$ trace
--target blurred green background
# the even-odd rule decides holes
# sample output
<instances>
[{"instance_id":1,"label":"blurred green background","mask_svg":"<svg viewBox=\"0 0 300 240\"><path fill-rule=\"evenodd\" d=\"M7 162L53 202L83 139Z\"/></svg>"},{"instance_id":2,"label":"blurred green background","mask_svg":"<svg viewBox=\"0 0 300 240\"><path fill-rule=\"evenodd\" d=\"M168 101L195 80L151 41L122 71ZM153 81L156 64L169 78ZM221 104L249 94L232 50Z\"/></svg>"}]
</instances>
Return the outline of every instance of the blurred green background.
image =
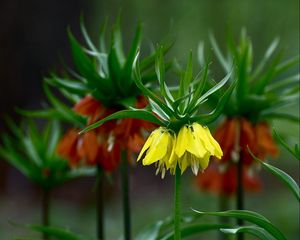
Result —
<instances>
[{"instance_id":1,"label":"blurred green background","mask_svg":"<svg viewBox=\"0 0 300 240\"><path fill-rule=\"evenodd\" d=\"M40 104L43 98L41 88L42 76L55 67L59 66L61 59L68 59L69 53L66 30L67 26L71 26L72 30L78 33L80 13L84 14L87 27L92 37L96 39L99 28L106 16L113 22L121 9L125 46L128 46L138 20L144 24L144 46L166 39L176 39L175 44L168 56L177 58L179 62L184 63L190 49L196 51L199 41L208 42L208 32L213 32L221 46L225 45L226 32L231 31L237 37L242 27L246 27L248 33L253 41L255 59L259 60L270 42L276 37L280 37L280 45L285 51L287 58L299 54L299 0L282 1L278 0L197 0L164 0L140 1L136 0L88 1L55 1L2 1L1 20L1 49L0 53L1 93L1 117L6 113L12 114L14 106L32 108ZM1 160L0 167L0 239L10 239L17 236L30 236L23 228L13 226L10 222L21 224L28 223L39 223L39 191L16 171ZM133 229L135 234L148 224L172 214L173 179L168 175L164 181L154 175L155 169L150 167L144 168L139 164L131 169L132 215ZM93 179L80 179L66 184L55 191L51 219L53 225L66 226L79 233L94 236L95 223ZM299 239L299 205L292 195L279 181L269 174L262 171L261 175L264 181L264 192L246 195L246 208L262 213L271 220L286 234L288 239ZM106 187L105 211L107 232L107 239L119 239L122 233L122 219L119 177L116 173L114 186L107 182ZM201 210L217 210L217 201L212 195L200 192L195 185L191 173L184 175L183 209L189 212L191 207ZM299 125L283 122L273 122L274 128L292 144L299 143ZM272 162L286 171L299 181L299 163L290 157L283 149L280 158ZM299 102L283 110L299 115ZM201 239L215 239L215 234L203 235ZM1 131L5 131L4 126L1 120Z\"/></svg>"}]
</instances>

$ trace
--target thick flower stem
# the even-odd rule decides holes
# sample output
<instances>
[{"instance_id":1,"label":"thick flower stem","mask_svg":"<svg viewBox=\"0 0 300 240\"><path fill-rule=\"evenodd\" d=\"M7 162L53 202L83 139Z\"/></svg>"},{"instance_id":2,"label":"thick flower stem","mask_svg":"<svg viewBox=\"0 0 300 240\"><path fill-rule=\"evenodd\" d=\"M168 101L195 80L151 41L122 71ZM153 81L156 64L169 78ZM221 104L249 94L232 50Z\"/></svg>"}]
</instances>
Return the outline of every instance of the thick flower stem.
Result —
<instances>
[{"instance_id":1,"label":"thick flower stem","mask_svg":"<svg viewBox=\"0 0 300 240\"><path fill-rule=\"evenodd\" d=\"M104 213L103 202L103 171L101 167L102 166L97 165L97 173L96 192L96 205L97 223L97 239L100 240L104 240L104 224L103 217Z\"/></svg>"},{"instance_id":2,"label":"thick flower stem","mask_svg":"<svg viewBox=\"0 0 300 240\"><path fill-rule=\"evenodd\" d=\"M126 240L130 240L131 238L131 220L130 207L129 188L129 181L128 166L127 155L126 151L122 151L122 158L121 169L122 193L123 209L124 229L124 239Z\"/></svg>"},{"instance_id":3,"label":"thick flower stem","mask_svg":"<svg viewBox=\"0 0 300 240\"><path fill-rule=\"evenodd\" d=\"M42 225L46 227L50 225L49 213L50 211L50 202L51 190L47 188L43 188L42 191ZM44 232L43 234L43 238L44 240L48 240L49 238L48 234Z\"/></svg>"},{"instance_id":4,"label":"thick flower stem","mask_svg":"<svg viewBox=\"0 0 300 240\"><path fill-rule=\"evenodd\" d=\"M174 240L180 240L181 238L181 232L180 228L181 218L181 207L180 203L181 193L181 171L178 165L177 165L176 169L175 178L175 184L174 209Z\"/></svg>"},{"instance_id":5,"label":"thick flower stem","mask_svg":"<svg viewBox=\"0 0 300 240\"><path fill-rule=\"evenodd\" d=\"M239 160L237 166L237 191L236 198L237 210L244 210L244 197L243 180L243 165L241 160ZM240 226L244 225L244 221L242 219L238 219L236 223ZM244 234L240 233L237 236L238 240L243 240L244 238Z\"/></svg>"},{"instance_id":6,"label":"thick flower stem","mask_svg":"<svg viewBox=\"0 0 300 240\"><path fill-rule=\"evenodd\" d=\"M236 143L237 169L237 180L236 199L236 206L237 210L244 210L244 197L243 178L243 162L242 160L243 158L240 144L241 134L241 121L239 121L238 129L236 139ZM244 240L244 234L242 233L238 233L237 238L239 240ZM237 219L237 223L239 227L240 226L244 225L244 221L241 219Z\"/></svg>"}]
</instances>

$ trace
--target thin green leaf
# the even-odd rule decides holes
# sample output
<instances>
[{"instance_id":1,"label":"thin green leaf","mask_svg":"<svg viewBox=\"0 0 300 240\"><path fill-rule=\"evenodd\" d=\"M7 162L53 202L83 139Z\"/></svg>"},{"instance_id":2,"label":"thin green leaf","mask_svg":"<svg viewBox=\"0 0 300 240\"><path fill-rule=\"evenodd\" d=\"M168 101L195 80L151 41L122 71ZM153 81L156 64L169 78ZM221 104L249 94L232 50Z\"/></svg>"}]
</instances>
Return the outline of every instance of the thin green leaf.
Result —
<instances>
[{"instance_id":1,"label":"thin green leaf","mask_svg":"<svg viewBox=\"0 0 300 240\"><path fill-rule=\"evenodd\" d=\"M254 71L251 77L251 81L257 78L260 73L261 73L265 66L268 61L276 49L279 43L279 38L275 38L270 45L265 53L264 57L262 59Z\"/></svg>"},{"instance_id":2,"label":"thin green leaf","mask_svg":"<svg viewBox=\"0 0 300 240\"><path fill-rule=\"evenodd\" d=\"M76 67L79 71L82 76L87 80L87 84L92 88L97 88L100 84L102 88L102 91L98 93L102 97L100 98L105 98L106 94L110 94L113 90L111 84L110 86L110 82L105 80L104 78L100 77L94 65L90 59L86 55L81 46L69 30L69 36L73 58L74 63Z\"/></svg>"},{"instance_id":3,"label":"thin green leaf","mask_svg":"<svg viewBox=\"0 0 300 240\"><path fill-rule=\"evenodd\" d=\"M277 240L265 230L263 228L254 226L241 226L243 227L231 228L221 228L220 231L227 234L231 234L246 233L257 237L262 240Z\"/></svg>"},{"instance_id":4,"label":"thin green leaf","mask_svg":"<svg viewBox=\"0 0 300 240\"><path fill-rule=\"evenodd\" d=\"M205 232L222 228L229 227L229 225L225 224L210 224L198 223L196 224L195 223L181 227L181 237L183 238L196 235L201 233ZM173 240L174 238L174 232L170 232L161 238L158 239L162 240Z\"/></svg>"},{"instance_id":5,"label":"thin green leaf","mask_svg":"<svg viewBox=\"0 0 300 240\"><path fill-rule=\"evenodd\" d=\"M144 86L141 80L140 70L139 68L138 59L139 53L137 53L133 66L133 72L135 76L134 79L137 86L142 92L144 95L152 99L170 118L171 116L172 118L173 114L172 110L167 107L153 92Z\"/></svg>"},{"instance_id":6,"label":"thin green leaf","mask_svg":"<svg viewBox=\"0 0 300 240\"><path fill-rule=\"evenodd\" d=\"M1 147L0 145L0 156L12 165L21 172L24 176L28 177L31 175L30 164L31 163L26 162L26 160L22 157L16 153L14 149L8 150L7 147Z\"/></svg>"},{"instance_id":7,"label":"thin green leaf","mask_svg":"<svg viewBox=\"0 0 300 240\"><path fill-rule=\"evenodd\" d=\"M49 108L50 109L40 110L31 110L15 109L17 110L15 111L24 116L36 118L57 119L60 120L65 120L67 121L69 119L64 118L64 116L55 109Z\"/></svg>"},{"instance_id":8,"label":"thin green leaf","mask_svg":"<svg viewBox=\"0 0 300 240\"><path fill-rule=\"evenodd\" d=\"M185 72L183 77L181 82L180 80L180 84L179 91L180 92L179 97L181 97L187 93L188 93L188 89L193 77L193 63L192 52L191 50L189 56L188 61Z\"/></svg>"},{"instance_id":9,"label":"thin green leaf","mask_svg":"<svg viewBox=\"0 0 300 240\"><path fill-rule=\"evenodd\" d=\"M91 91L90 88L88 88L86 83L84 83L72 80L60 78L58 76L54 75L52 75L51 78L45 78L45 81L49 84L53 86L57 87L61 89L62 88L74 94L78 94L82 96L85 95Z\"/></svg>"},{"instance_id":10,"label":"thin green leaf","mask_svg":"<svg viewBox=\"0 0 300 240\"><path fill-rule=\"evenodd\" d=\"M159 221L155 223L148 226L141 232L135 237L135 240L157 240L161 228L164 223L163 221Z\"/></svg>"},{"instance_id":11,"label":"thin green leaf","mask_svg":"<svg viewBox=\"0 0 300 240\"><path fill-rule=\"evenodd\" d=\"M277 240L287 240L280 230L276 227L267 219L261 215L255 212L244 210L231 210L220 212L201 212L196 210L192 210L204 216L207 215L214 216L227 217L231 217L244 220L255 224L260 227L264 229L270 234Z\"/></svg>"},{"instance_id":12,"label":"thin green leaf","mask_svg":"<svg viewBox=\"0 0 300 240\"><path fill-rule=\"evenodd\" d=\"M87 44L90 48L92 51L97 52L99 51L97 49L91 40L88 34L85 26L84 21L83 15L81 15L80 20L80 25L81 31L85 40Z\"/></svg>"},{"instance_id":13,"label":"thin green leaf","mask_svg":"<svg viewBox=\"0 0 300 240\"><path fill-rule=\"evenodd\" d=\"M300 75L300 74L297 74L292 76L278 81L272 84L270 84L266 87L266 91L268 92L277 91L275 90L280 90L284 89L287 85L291 85L294 84L299 83Z\"/></svg>"},{"instance_id":14,"label":"thin green leaf","mask_svg":"<svg viewBox=\"0 0 300 240\"><path fill-rule=\"evenodd\" d=\"M106 48L105 39L106 31L108 19L106 16L103 24L100 29L99 42L99 48L101 52L106 52Z\"/></svg>"},{"instance_id":15,"label":"thin green leaf","mask_svg":"<svg viewBox=\"0 0 300 240\"><path fill-rule=\"evenodd\" d=\"M198 61L201 67L203 67L207 64L205 63L204 50L204 42L200 41L202 42L199 42L197 50L197 53Z\"/></svg>"},{"instance_id":16,"label":"thin green leaf","mask_svg":"<svg viewBox=\"0 0 300 240\"><path fill-rule=\"evenodd\" d=\"M166 121L169 121L170 119L168 115L151 99L149 99L149 101L151 108L152 112L156 114L162 119Z\"/></svg>"},{"instance_id":17,"label":"thin green leaf","mask_svg":"<svg viewBox=\"0 0 300 240\"><path fill-rule=\"evenodd\" d=\"M215 109L210 113L208 114L199 115L196 117L191 118L191 121L194 122L200 122L203 124L208 124L216 120L223 112L223 111L227 104L233 91L234 90L236 85L236 81L235 80L220 98ZM196 111L197 111L197 104L196 106L192 111L192 113Z\"/></svg>"},{"instance_id":18,"label":"thin green leaf","mask_svg":"<svg viewBox=\"0 0 300 240\"><path fill-rule=\"evenodd\" d=\"M157 49L157 57L155 63L155 70L160 87L160 91L163 96L168 104L171 105L174 100L174 99L167 86L165 82L165 67L163 55L163 51L162 47L159 47L158 51Z\"/></svg>"},{"instance_id":19,"label":"thin green leaf","mask_svg":"<svg viewBox=\"0 0 300 240\"><path fill-rule=\"evenodd\" d=\"M72 169L66 173L64 177L66 181L67 180L72 179L80 177L85 177L96 176L97 172L97 169L93 167L79 167L81 168Z\"/></svg>"},{"instance_id":20,"label":"thin green leaf","mask_svg":"<svg viewBox=\"0 0 300 240\"><path fill-rule=\"evenodd\" d=\"M131 118L143 120L147 121L160 125L165 126L165 123L160 120L151 113L146 110L138 109L134 109L136 110L123 110L112 114L107 117L104 118L95 123L90 125L81 131L80 132L79 134L89 131L96 128L100 126L106 122L112 120L118 119Z\"/></svg>"},{"instance_id":21,"label":"thin green leaf","mask_svg":"<svg viewBox=\"0 0 300 240\"><path fill-rule=\"evenodd\" d=\"M56 148L61 135L61 131L59 123L57 121L53 121L49 124L51 127L51 132L48 139L47 140L48 144L47 155L50 160L53 156L54 158L55 150Z\"/></svg>"},{"instance_id":22,"label":"thin green leaf","mask_svg":"<svg viewBox=\"0 0 300 240\"><path fill-rule=\"evenodd\" d=\"M210 33L209 36L210 41L212 45L214 51L217 57L221 64L221 65L224 69L226 73L229 72L231 67L229 62L226 60L221 51L216 41L214 36Z\"/></svg>"},{"instance_id":23,"label":"thin green leaf","mask_svg":"<svg viewBox=\"0 0 300 240\"><path fill-rule=\"evenodd\" d=\"M197 84L195 92L192 96L193 96L191 102L190 102L188 107L187 110L188 113L190 109L194 108L202 93L205 88L206 82L207 82L208 70L208 63L205 67L204 72L201 78L200 77L200 82ZM194 80L197 81L197 80L198 79Z\"/></svg>"},{"instance_id":24,"label":"thin green leaf","mask_svg":"<svg viewBox=\"0 0 300 240\"><path fill-rule=\"evenodd\" d=\"M122 76L124 83L122 83L123 86L127 86L127 89L125 89L125 93L129 89L132 83L132 68L135 57L137 52L140 45L142 29L142 25L140 24L139 24L136 30L135 35L128 54L126 62L123 69Z\"/></svg>"},{"instance_id":25,"label":"thin green leaf","mask_svg":"<svg viewBox=\"0 0 300 240\"><path fill-rule=\"evenodd\" d=\"M286 173L280 169L273 166L264 162L255 156L254 155L248 147L248 150L251 155L256 161L260 162L262 166L274 175L279 179L290 189L300 203L300 191L299 187L295 181Z\"/></svg>"},{"instance_id":26,"label":"thin green leaf","mask_svg":"<svg viewBox=\"0 0 300 240\"><path fill-rule=\"evenodd\" d=\"M196 106L198 106L202 102L208 97L212 94L217 91L225 85L230 78L231 76L232 71L230 71L224 78L213 87L210 89L204 94L200 97L195 105ZM235 85L234 83L233 85Z\"/></svg>"},{"instance_id":27,"label":"thin green leaf","mask_svg":"<svg viewBox=\"0 0 300 240\"><path fill-rule=\"evenodd\" d=\"M251 90L252 93L257 94L262 94L269 83L272 80L277 76L276 71L276 66L278 65L282 58L282 52L280 52L275 58L272 62L270 66L267 70L257 81Z\"/></svg>"},{"instance_id":28,"label":"thin green leaf","mask_svg":"<svg viewBox=\"0 0 300 240\"><path fill-rule=\"evenodd\" d=\"M66 119L70 122L75 123L79 125L81 125L85 124L86 120L82 117L78 115L71 109L58 100L51 92L49 88L45 83L44 86L44 90L46 95L51 103L60 114Z\"/></svg>"},{"instance_id":29,"label":"thin green leaf","mask_svg":"<svg viewBox=\"0 0 300 240\"><path fill-rule=\"evenodd\" d=\"M151 67L154 62L155 62L157 55L157 53L155 52L151 54L142 60L141 60L139 65L140 67L141 72L147 71L146 70L150 67ZM162 51L164 56L167 52L168 52L173 45L174 44L172 41L172 43L165 45L161 45Z\"/></svg>"},{"instance_id":30,"label":"thin green leaf","mask_svg":"<svg viewBox=\"0 0 300 240\"><path fill-rule=\"evenodd\" d=\"M275 137L276 141L280 143L281 145L282 146L292 154L296 159L300 161L300 155L297 155L297 151L293 151L288 145L274 129L273 131L273 136Z\"/></svg>"},{"instance_id":31,"label":"thin green leaf","mask_svg":"<svg viewBox=\"0 0 300 240\"><path fill-rule=\"evenodd\" d=\"M45 233L60 240L62 239L67 240L86 240L87 238L86 236L82 236L72 233L70 230L58 227L49 227L37 225L28 225L28 228L32 229L32 230L40 232Z\"/></svg>"},{"instance_id":32,"label":"thin green leaf","mask_svg":"<svg viewBox=\"0 0 300 240\"><path fill-rule=\"evenodd\" d=\"M275 74L277 76L286 71L292 67L298 64L299 66L299 62L300 56L296 56L282 63L277 66L276 65Z\"/></svg>"}]
</instances>

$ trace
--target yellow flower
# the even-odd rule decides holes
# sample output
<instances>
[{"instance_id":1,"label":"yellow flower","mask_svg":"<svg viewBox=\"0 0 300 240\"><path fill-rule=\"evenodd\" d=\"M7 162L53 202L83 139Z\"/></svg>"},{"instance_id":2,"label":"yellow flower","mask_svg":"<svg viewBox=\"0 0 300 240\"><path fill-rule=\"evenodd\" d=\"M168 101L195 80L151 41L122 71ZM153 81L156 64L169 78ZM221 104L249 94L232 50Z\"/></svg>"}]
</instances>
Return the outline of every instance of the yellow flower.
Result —
<instances>
[{"instance_id":1,"label":"yellow flower","mask_svg":"<svg viewBox=\"0 0 300 240\"><path fill-rule=\"evenodd\" d=\"M196 176L200 168L203 171L208 165L210 156L214 156L220 159L223 154L221 149L218 143L212 136L208 128L196 123L184 125L180 130L177 137L171 130L164 127L161 127L153 131L144 145L138 157L138 161L143 158L143 165L149 165L155 163L157 168L156 175L160 172L164 178L166 170L170 170L171 174L175 174L176 165L178 164L182 174L189 165Z\"/></svg>"},{"instance_id":2,"label":"yellow flower","mask_svg":"<svg viewBox=\"0 0 300 240\"><path fill-rule=\"evenodd\" d=\"M161 173L163 179L167 169L171 168L171 164L169 164L173 149L174 149L175 137L168 129L164 127L160 127L152 132L143 147L138 157L138 162L142 157L143 161L143 165L149 165L155 162L157 169L156 174Z\"/></svg>"},{"instance_id":3,"label":"yellow flower","mask_svg":"<svg viewBox=\"0 0 300 240\"><path fill-rule=\"evenodd\" d=\"M204 127L197 123L192 123L194 124L184 125L179 131L175 146L175 151L176 157L171 159L170 160L169 164L173 165L176 160L180 168L182 173L185 171L188 166L190 166L194 174L197 175L199 169L204 170L208 165L210 156L214 156L220 159L223 154L221 148L217 142L212 136L208 128Z\"/></svg>"}]
</instances>

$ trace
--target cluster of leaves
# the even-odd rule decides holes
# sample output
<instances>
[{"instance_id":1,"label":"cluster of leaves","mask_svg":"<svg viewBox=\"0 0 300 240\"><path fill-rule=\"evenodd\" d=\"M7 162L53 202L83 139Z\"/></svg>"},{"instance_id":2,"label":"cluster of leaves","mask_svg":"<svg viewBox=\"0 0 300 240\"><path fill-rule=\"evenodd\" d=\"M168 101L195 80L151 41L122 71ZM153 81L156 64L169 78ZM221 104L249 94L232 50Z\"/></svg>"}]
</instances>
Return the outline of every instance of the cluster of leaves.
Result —
<instances>
[{"instance_id":1,"label":"cluster of leaves","mask_svg":"<svg viewBox=\"0 0 300 240\"><path fill-rule=\"evenodd\" d=\"M56 154L56 147L61 135L60 127L57 121L52 121L46 125L43 131L40 131L32 121L28 121L26 125L25 122L22 127L18 127L12 120L7 120L8 124L12 133L11 135L7 134L2 135L3 144L0 148L0 155L5 159L13 166L17 168L25 176L30 179L35 183L46 189L54 187L68 180L81 176L94 175L95 171L89 168L70 169L67 161L63 159Z\"/></svg>"},{"instance_id":2,"label":"cluster of leaves","mask_svg":"<svg viewBox=\"0 0 300 240\"><path fill-rule=\"evenodd\" d=\"M71 70L67 69L61 77L54 73L50 73L50 77L45 78L44 91L49 101L51 106L44 110L30 111L19 110L19 112L27 116L42 118L56 119L68 122L78 127L82 127L86 126L86 119L76 113L56 97L51 91L49 85L59 90L61 94L73 104L87 95L91 95L102 103L106 108L112 107L116 109L126 109L135 106L137 96L142 94L135 84L135 79L136 75L133 74L133 66L136 55L141 46L141 36L142 28L141 23L137 26L134 37L127 55L125 57L120 26L120 18L113 26L111 32L111 39L109 48L106 47L106 22L102 27L100 34L98 48L93 42L89 36L83 22L83 17L81 20L81 31L86 44L82 46L69 29L69 39L71 47L72 58L75 68ZM141 71L141 82L148 85L157 77L152 67L154 63L157 52L153 52L139 62L139 67ZM172 44L162 45L161 50L163 54L167 53ZM165 67L170 68L172 62L168 62Z\"/></svg>"},{"instance_id":3,"label":"cluster of leaves","mask_svg":"<svg viewBox=\"0 0 300 240\"><path fill-rule=\"evenodd\" d=\"M254 67L254 61L252 44L251 40L247 35L243 28L240 38L239 43L236 44L231 36L228 37L227 44L228 51L226 57L222 52L214 37L211 34L210 38L213 49L217 59L226 73L232 72L230 81L237 81L237 86L224 110L224 114L228 116L241 116L254 121L264 119L281 118L299 122L299 118L292 115L275 112L278 108L295 102L299 97L299 72L291 76L286 74L291 68L299 64L299 56L294 57L283 62L283 51L276 51L278 46L279 40L277 38L270 44L261 60ZM203 44L199 46L199 61L201 65L205 65L204 56ZM215 95L215 102L219 96ZM236 67L232 70L233 63Z\"/></svg>"},{"instance_id":4,"label":"cluster of leaves","mask_svg":"<svg viewBox=\"0 0 300 240\"><path fill-rule=\"evenodd\" d=\"M166 83L165 72L165 65L163 55L163 49L161 46L157 51L155 66L156 73L159 85L159 92L160 96L155 92L146 87L143 83L141 76L140 64L138 62L138 58L139 54L137 54L133 65L134 79L137 86L144 95L148 97L150 105L150 108L142 109L134 109L119 111L87 127L82 131L88 131L97 127L109 120L125 118L135 118L148 121L167 127L176 131L180 129L180 127L187 123L198 122L202 124L207 124L212 122L218 118L221 114L223 109L227 102L235 86L235 83L231 84L228 88L218 100L218 102L212 111L206 114L199 114L199 109L201 109L201 105L207 101L209 96L210 96L224 86L230 78L230 72L219 82L208 90L205 92L205 88L208 76L208 64L204 69L193 76L192 54L190 53L187 65L186 70L181 70L180 75L179 87L175 89L170 90Z\"/></svg>"}]
</instances>

